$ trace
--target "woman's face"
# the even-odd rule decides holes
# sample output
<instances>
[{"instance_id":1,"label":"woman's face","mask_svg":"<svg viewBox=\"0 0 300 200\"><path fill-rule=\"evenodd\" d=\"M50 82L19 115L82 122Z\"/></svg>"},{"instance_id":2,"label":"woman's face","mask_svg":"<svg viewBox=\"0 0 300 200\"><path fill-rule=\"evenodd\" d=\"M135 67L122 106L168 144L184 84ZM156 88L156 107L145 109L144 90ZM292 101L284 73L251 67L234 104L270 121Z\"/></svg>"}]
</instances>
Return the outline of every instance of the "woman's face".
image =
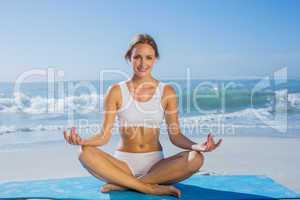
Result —
<instances>
[{"instance_id":1,"label":"woman's face","mask_svg":"<svg viewBox=\"0 0 300 200\"><path fill-rule=\"evenodd\" d=\"M131 57L131 64L133 68L135 75L137 75L139 77L145 77L151 75L152 68L156 60L155 53L154 49L150 45L146 44L136 44L132 50Z\"/></svg>"}]
</instances>

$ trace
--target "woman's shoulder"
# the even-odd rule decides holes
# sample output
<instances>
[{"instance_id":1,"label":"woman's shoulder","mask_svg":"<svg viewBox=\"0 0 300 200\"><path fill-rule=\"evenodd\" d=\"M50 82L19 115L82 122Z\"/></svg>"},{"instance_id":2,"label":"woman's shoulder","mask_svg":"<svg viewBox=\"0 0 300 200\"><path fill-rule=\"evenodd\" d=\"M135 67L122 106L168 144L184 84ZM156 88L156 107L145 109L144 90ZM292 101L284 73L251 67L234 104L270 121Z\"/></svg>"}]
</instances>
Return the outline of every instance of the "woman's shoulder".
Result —
<instances>
[{"instance_id":1,"label":"woman's shoulder","mask_svg":"<svg viewBox=\"0 0 300 200\"><path fill-rule=\"evenodd\" d=\"M167 83L164 83L163 86L162 95L161 93L162 99L162 100L167 102L169 101L173 101L175 99L176 101L176 92L173 86Z\"/></svg>"},{"instance_id":2,"label":"woman's shoulder","mask_svg":"<svg viewBox=\"0 0 300 200\"><path fill-rule=\"evenodd\" d=\"M118 83L114 83L110 85L107 91L107 95L114 97L118 97L117 98L119 97L121 93L121 89L120 86L121 88L119 81Z\"/></svg>"},{"instance_id":3,"label":"woman's shoulder","mask_svg":"<svg viewBox=\"0 0 300 200\"><path fill-rule=\"evenodd\" d=\"M163 94L169 95L176 94L176 92L173 86L167 83L162 83L163 87Z\"/></svg>"}]
</instances>

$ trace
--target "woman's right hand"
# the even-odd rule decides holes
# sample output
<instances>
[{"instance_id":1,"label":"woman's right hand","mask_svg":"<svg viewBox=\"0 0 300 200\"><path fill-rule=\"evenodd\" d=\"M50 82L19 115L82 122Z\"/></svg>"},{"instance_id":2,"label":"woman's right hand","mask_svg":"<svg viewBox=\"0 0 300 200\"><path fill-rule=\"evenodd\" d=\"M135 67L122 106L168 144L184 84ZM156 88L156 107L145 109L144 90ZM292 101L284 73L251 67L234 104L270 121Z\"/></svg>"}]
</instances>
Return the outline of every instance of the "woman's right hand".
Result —
<instances>
[{"instance_id":1,"label":"woman's right hand","mask_svg":"<svg viewBox=\"0 0 300 200\"><path fill-rule=\"evenodd\" d=\"M85 145L86 141L85 143L85 140L80 137L77 133L77 131L75 127L72 127L70 132L69 132L65 130L64 133L64 137L67 142L68 143L74 145Z\"/></svg>"}]
</instances>

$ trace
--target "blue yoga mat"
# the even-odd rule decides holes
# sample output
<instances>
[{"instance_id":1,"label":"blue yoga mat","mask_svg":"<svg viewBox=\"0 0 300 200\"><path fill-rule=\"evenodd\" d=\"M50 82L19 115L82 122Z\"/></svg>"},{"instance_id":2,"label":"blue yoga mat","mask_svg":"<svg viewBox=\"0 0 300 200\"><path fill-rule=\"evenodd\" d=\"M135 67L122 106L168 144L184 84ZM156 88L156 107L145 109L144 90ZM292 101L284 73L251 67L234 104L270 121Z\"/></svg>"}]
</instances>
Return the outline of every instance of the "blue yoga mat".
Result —
<instances>
[{"instance_id":1,"label":"blue yoga mat","mask_svg":"<svg viewBox=\"0 0 300 200\"><path fill-rule=\"evenodd\" d=\"M195 175L186 180L176 184L177 187L182 190L182 195L181 199L222 200L249 199L277 199L282 198L293 199L300 198L300 195L264 176L207 176ZM80 177L32 181L16 182L8 182L0 183L0 198L5 199L5 198L14 199L22 198L65 199L81 200L90 199L105 199L120 200L126 199L130 200L135 199L147 200L150 199L176 199L175 197L167 196L160 196L148 195L132 191L116 191L108 193L101 193L98 188L104 183L93 177L89 176L90 177Z\"/></svg>"}]
</instances>

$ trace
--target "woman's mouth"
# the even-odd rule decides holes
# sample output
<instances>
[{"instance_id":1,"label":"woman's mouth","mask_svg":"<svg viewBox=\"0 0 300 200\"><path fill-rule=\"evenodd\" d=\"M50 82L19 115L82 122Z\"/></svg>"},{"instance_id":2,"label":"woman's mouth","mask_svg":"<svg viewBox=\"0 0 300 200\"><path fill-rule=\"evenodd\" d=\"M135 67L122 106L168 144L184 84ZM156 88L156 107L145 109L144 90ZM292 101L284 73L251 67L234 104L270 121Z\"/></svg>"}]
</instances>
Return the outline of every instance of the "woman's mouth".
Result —
<instances>
[{"instance_id":1,"label":"woman's mouth","mask_svg":"<svg viewBox=\"0 0 300 200\"><path fill-rule=\"evenodd\" d=\"M141 72L146 72L147 70L147 68L138 68L138 71Z\"/></svg>"}]
</instances>

